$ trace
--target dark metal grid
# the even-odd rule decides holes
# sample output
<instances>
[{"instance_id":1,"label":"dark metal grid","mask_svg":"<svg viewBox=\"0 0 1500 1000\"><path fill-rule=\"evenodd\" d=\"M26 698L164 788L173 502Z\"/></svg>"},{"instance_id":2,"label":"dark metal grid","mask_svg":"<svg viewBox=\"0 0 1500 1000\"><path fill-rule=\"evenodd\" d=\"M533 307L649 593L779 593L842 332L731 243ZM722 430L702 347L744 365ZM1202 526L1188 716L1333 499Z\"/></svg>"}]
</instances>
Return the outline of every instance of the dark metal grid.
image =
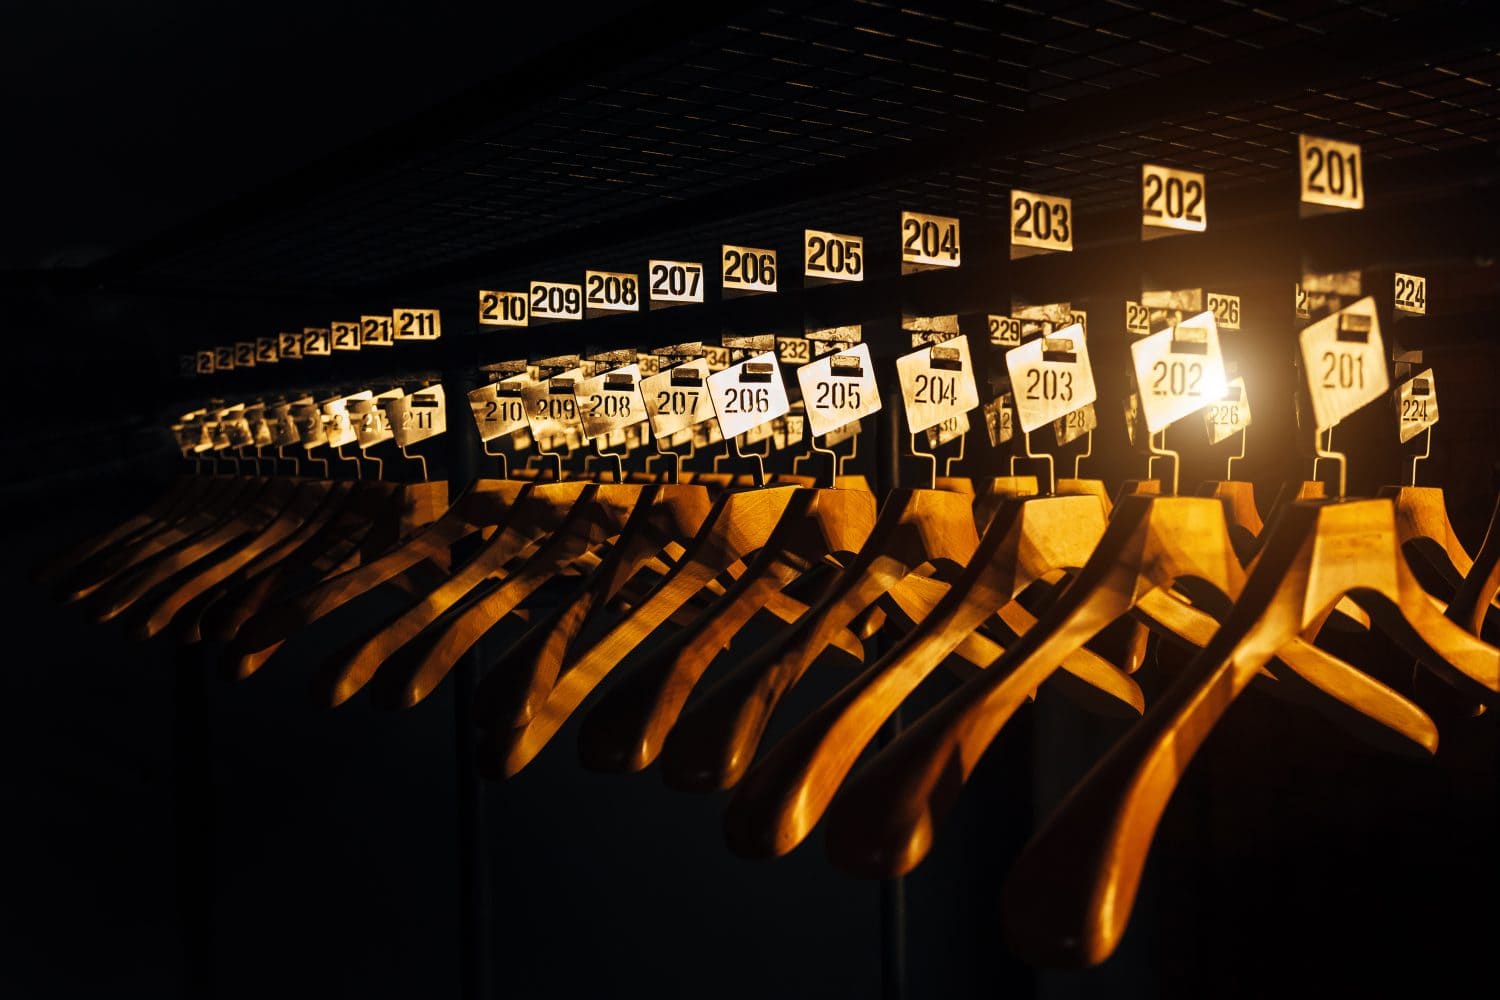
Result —
<instances>
[{"instance_id":1,"label":"dark metal grid","mask_svg":"<svg viewBox=\"0 0 1500 1000\"><path fill-rule=\"evenodd\" d=\"M148 273L163 281L353 289L503 247L538 231L564 231L710 193L725 193L811 166L903 148L924 137L973 133L1010 115L1052 108L1143 80L1181 77L1184 88L1209 85L1215 61L1410 13L1416 4L1299 3L1271 12L1228 0L1193 4L1177 16L1118 1L1055 5L1049 10L968 0L931 4L921 13L883 3L842 0L793 11L762 7L520 108L504 109L456 141L418 151L299 210L270 216L155 263ZM1010 185L1070 193L1080 209L1112 206L1133 199L1135 168L1148 157L1208 170L1215 188L1254 181L1294 168L1288 136L1301 129L1360 138L1372 158L1495 139L1496 57L1488 51L1452 64L1423 65L1332 89L1291 95L1066 146L998 152L977 167L912 175L901 183L788 209L752 206L715 238L750 241L794 238L801 224L851 225L909 207L991 219L1003 212ZM575 270L574 260L536 261L537 273ZM553 55L558 73L572 72L565 51ZM614 257L624 247L596 248Z\"/></svg>"}]
</instances>

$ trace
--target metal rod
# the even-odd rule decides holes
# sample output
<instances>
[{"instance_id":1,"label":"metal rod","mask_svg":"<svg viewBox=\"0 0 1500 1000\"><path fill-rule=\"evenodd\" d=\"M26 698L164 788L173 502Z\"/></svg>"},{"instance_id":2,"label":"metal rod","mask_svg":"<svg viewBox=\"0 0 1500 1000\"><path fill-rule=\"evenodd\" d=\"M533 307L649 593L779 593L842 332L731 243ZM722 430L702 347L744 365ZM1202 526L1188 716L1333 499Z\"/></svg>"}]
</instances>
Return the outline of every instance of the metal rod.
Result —
<instances>
[{"instance_id":1,"label":"metal rod","mask_svg":"<svg viewBox=\"0 0 1500 1000\"><path fill-rule=\"evenodd\" d=\"M1338 487L1336 498L1344 498L1346 491L1346 477L1347 459L1346 454L1332 450L1332 427L1328 431L1328 447L1324 447L1321 433L1315 436L1314 478L1317 476L1317 463L1321 460L1325 459L1335 462L1338 468Z\"/></svg>"},{"instance_id":2,"label":"metal rod","mask_svg":"<svg viewBox=\"0 0 1500 1000\"><path fill-rule=\"evenodd\" d=\"M930 470L928 488L935 489L937 462L935 452L923 451L917 447L918 434L914 432L910 434L911 450L914 457L926 459L930 464Z\"/></svg>"},{"instance_id":3,"label":"metal rod","mask_svg":"<svg viewBox=\"0 0 1500 1000\"><path fill-rule=\"evenodd\" d=\"M1417 471L1417 463L1430 457L1432 437L1432 427L1430 426L1426 429L1425 436L1426 440L1424 450L1420 455L1412 456L1410 485L1416 487Z\"/></svg>"},{"instance_id":4,"label":"metal rod","mask_svg":"<svg viewBox=\"0 0 1500 1000\"><path fill-rule=\"evenodd\" d=\"M1177 451L1166 448L1166 429L1164 428L1155 435L1148 435L1147 441L1149 453L1147 467L1147 478L1153 478L1153 470L1154 462L1159 458L1171 458L1173 465L1170 496L1177 496L1179 483L1180 455ZM1156 443L1159 437L1160 444Z\"/></svg>"},{"instance_id":5,"label":"metal rod","mask_svg":"<svg viewBox=\"0 0 1500 1000\"><path fill-rule=\"evenodd\" d=\"M1248 426L1240 431L1240 448L1238 454L1234 455L1228 457L1226 463L1226 481L1233 481L1233 466L1236 461L1244 459L1246 455L1246 442L1248 431Z\"/></svg>"}]
</instances>

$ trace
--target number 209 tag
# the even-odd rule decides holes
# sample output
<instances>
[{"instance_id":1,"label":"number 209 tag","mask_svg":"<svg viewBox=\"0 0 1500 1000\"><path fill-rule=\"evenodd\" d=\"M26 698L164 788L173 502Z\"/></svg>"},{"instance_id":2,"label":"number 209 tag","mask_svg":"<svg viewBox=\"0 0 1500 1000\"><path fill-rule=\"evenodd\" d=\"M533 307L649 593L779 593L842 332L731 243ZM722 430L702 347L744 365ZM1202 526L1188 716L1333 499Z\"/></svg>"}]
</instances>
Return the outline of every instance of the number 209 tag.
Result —
<instances>
[{"instance_id":1,"label":"number 209 tag","mask_svg":"<svg viewBox=\"0 0 1500 1000\"><path fill-rule=\"evenodd\" d=\"M1082 327L1075 324L1043 337L1032 340L1006 353L1006 365L1011 378L1017 412L1022 430L1030 433L1095 401L1097 394Z\"/></svg>"},{"instance_id":2,"label":"number 209 tag","mask_svg":"<svg viewBox=\"0 0 1500 1000\"><path fill-rule=\"evenodd\" d=\"M732 365L707 377L709 392L724 439L732 438L789 412L790 406L775 352L766 352Z\"/></svg>"},{"instance_id":3,"label":"number 209 tag","mask_svg":"<svg viewBox=\"0 0 1500 1000\"><path fill-rule=\"evenodd\" d=\"M1133 364L1148 432L1154 434L1225 395L1226 383L1222 355L1213 313L1205 311L1185 319L1176 325L1135 341L1131 346Z\"/></svg>"},{"instance_id":4,"label":"number 209 tag","mask_svg":"<svg viewBox=\"0 0 1500 1000\"><path fill-rule=\"evenodd\" d=\"M1384 360L1384 349L1374 297L1366 296L1347 307L1309 325L1302 331L1299 342L1303 372L1307 382L1314 424L1318 431L1326 430L1386 392L1389 387L1389 377Z\"/></svg>"},{"instance_id":5,"label":"number 209 tag","mask_svg":"<svg viewBox=\"0 0 1500 1000\"><path fill-rule=\"evenodd\" d=\"M860 344L838 353L825 356L799 368L797 374L803 397L809 427L813 436L826 435L881 409L881 404L868 345Z\"/></svg>"}]
</instances>

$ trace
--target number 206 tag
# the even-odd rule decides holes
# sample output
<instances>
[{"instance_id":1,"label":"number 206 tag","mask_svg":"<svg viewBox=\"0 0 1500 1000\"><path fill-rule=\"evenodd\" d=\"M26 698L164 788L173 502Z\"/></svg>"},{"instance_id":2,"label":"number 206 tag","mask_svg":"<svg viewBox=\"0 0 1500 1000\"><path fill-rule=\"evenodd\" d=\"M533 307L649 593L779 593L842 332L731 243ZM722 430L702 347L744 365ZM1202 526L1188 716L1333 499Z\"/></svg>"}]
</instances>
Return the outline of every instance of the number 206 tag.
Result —
<instances>
[{"instance_id":1,"label":"number 206 tag","mask_svg":"<svg viewBox=\"0 0 1500 1000\"><path fill-rule=\"evenodd\" d=\"M1022 430L1030 433L1096 400L1096 390L1084 335L1080 326L1072 325L1047 336L1031 340L1007 352L1006 363L1012 382L1016 407Z\"/></svg>"},{"instance_id":2,"label":"number 206 tag","mask_svg":"<svg viewBox=\"0 0 1500 1000\"><path fill-rule=\"evenodd\" d=\"M765 352L708 376L709 392L724 438L732 438L789 412L790 406L775 352Z\"/></svg>"}]
</instances>

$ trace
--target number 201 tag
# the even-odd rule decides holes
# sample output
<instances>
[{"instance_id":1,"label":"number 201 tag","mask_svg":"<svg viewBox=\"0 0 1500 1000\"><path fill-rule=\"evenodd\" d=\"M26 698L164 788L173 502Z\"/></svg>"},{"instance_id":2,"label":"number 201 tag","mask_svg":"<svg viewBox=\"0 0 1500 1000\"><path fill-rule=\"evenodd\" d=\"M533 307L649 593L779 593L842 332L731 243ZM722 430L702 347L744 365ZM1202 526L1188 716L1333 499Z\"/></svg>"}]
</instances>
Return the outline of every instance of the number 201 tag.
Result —
<instances>
[{"instance_id":1,"label":"number 201 tag","mask_svg":"<svg viewBox=\"0 0 1500 1000\"><path fill-rule=\"evenodd\" d=\"M1298 138L1301 185L1301 207L1303 215L1316 214L1334 209L1359 210L1364 207L1361 148L1358 144L1299 134Z\"/></svg>"},{"instance_id":2,"label":"number 201 tag","mask_svg":"<svg viewBox=\"0 0 1500 1000\"><path fill-rule=\"evenodd\" d=\"M1030 433L1095 401L1097 397L1085 336L1080 326L1072 325L1046 336L1032 340L1006 353L1006 365L1011 378L1016 407L1022 430Z\"/></svg>"},{"instance_id":3,"label":"number 201 tag","mask_svg":"<svg viewBox=\"0 0 1500 1000\"><path fill-rule=\"evenodd\" d=\"M1308 387L1314 425L1318 432L1332 427L1389 390L1389 377L1384 360L1384 349L1374 297L1366 296L1347 307L1309 325L1300 334L1299 344L1303 371Z\"/></svg>"},{"instance_id":4,"label":"number 201 tag","mask_svg":"<svg viewBox=\"0 0 1500 1000\"><path fill-rule=\"evenodd\" d=\"M775 353L766 352L732 365L707 377L710 397L724 438L732 438L789 412L790 405Z\"/></svg>"},{"instance_id":5,"label":"number 201 tag","mask_svg":"<svg viewBox=\"0 0 1500 1000\"><path fill-rule=\"evenodd\" d=\"M868 345L860 344L835 354L827 355L799 368L797 374L812 435L821 437L882 409Z\"/></svg>"},{"instance_id":6,"label":"number 201 tag","mask_svg":"<svg viewBox=\"0 0 1500 1000\"><path fill-rule=\"evenodd\" d=\"M1224 396L1226 384L1222 355L1213 312L1204 311L1188 318L1176 325L1135 341L1131 346L1133 364L1148 433L1154 434Z\"/></svg>"}]
</instances>

